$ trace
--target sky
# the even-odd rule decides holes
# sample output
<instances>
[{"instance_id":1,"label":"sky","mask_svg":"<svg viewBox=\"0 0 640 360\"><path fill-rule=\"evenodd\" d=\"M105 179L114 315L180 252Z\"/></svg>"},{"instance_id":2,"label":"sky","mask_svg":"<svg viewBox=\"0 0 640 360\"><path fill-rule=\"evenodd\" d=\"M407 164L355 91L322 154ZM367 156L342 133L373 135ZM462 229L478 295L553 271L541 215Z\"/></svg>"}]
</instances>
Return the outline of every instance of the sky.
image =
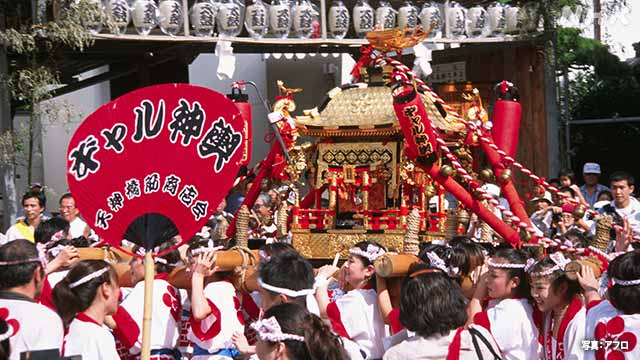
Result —
<instances>
[{"instance_id":1,"label":"sky","mask_svg":"<svg viewBox=\"0 0 640 360\"><path fill-rule=\"evenodd\" d=\"M603 42L608 45L611 51L623 60L634 57L635 53L632 44L640 41L640 0L626 0L628 6L605 16L602 28ZM589 6L583 7L579 7L573 10L568 7L564 8L558 20L559 25L567 27L577 27L583 29L583 36L589 37L593 37L593 23L594 19L592 6L593 0L582 0ZM603 11L612 0L601 0Z\"/></svg>"},{"instance_id":2,"label":"sky","mask_svg":"<svg viewBox=\"0 0 640 360\"><path fill-rule=\"evenodd\" d=\"M612 18L605 19L605 27L608 38L604 40L611 46L612 52L619 56L623 61L636 55L631 43L640 42L640 0L627 0L629 5L627 10L620 13Z\"/></svg>"}]
</instances>

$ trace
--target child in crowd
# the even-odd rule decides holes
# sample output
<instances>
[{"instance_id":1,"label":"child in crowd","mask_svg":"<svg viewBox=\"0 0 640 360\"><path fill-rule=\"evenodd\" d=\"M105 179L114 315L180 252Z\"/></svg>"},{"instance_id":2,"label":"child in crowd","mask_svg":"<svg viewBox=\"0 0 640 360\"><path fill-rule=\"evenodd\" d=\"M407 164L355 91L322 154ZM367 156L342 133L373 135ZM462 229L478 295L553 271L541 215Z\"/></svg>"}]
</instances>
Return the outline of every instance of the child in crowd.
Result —
<instances>
[{"instance_id":1,"label":"child in crowd","mask_svg":"<svg viewBox=\"0 0 640 360\"><path fill-rule=\"evenodd\" d=\"M539 315L536 324L541 335L543 350L543 359L548 360L562 359L571 360L584 359L584 353L581 347L581 341L585 339L585 321L586 311L580 295L582 289L577 281L573 281L568 278L564 268L572 261L566 258L562 252L556 252L545 257L527 269L530 278L531 290L531 295L534 301Z\"/></svg>"},{"instance_id":2,"label":"child in crowd","mask_svg":"<svg viewBox=\"0 0 640 360\"><path fill-rule=\"evenodd\" d=\"M333 330L339 335L357 343L365 354L367 359L377 359L382 357L384 352L382 340L385 335L384 321L379 310L377 294L375 288L375 269L373 264L376 259L387 252L381 245L371 241L364 241L356 244L349 251L350 256L346 268L345 279L351 290L331 303L327 291L328 280L339 268L328 264L320 268L316 280L316 294L321 316L330 320Z\"/></svg>"},{"instance_id":3,"label":"child in crowd","mask_svg":"<svg viewBox=\"0 0 640 360\"><path fill-rule=\"evenodd\" d=\"M400 309L400 320L401 324L417 335L411 337L388 349L384 355L384 360L429 359L485 359L500 358L500 350L488 330L472 324L469 329L463 329L467 319L465 308L466 301L458 284L449 277L445 271L422 264L413 266L402 287Z\"/></svg>"},{"instance_id":4,"label":"child in crowd","mask_svg":"<svg viewBox=\"0 0 640 360\"><path fill-rule=\"evenodd\" d=\"M290 245L275 243L266 245L260 252L259 283L258 295L256 301L264 312L273 306L283 303L295 303L307 309L312 313L318 313L318 306L313 296L314 292L314 286L313 267L308 261L297 253ZM249 345L246 337L239 333L234 335L233 339L235 344L243 354L255 354L255 347Z\"/></svg>"},{"instance_id":5,"label":"child in crowd","mask_svg":"<svg viewBox=\"0 0 640 360\"><path fill-rule=\"evenodd\" d=\"M84 359L107 360L119 360L114 339L108 328L104 325L106 317L115 313L118 305L119 293L119 287L116 273L112 266L101 260L86 260L78 263L70 270L66 277L57 284L53 291L53 301L65 324L69 326L65 337L64 356L73 356L80 355Z\"/></svg>"},{"instance_id":6,"label":"child in crowd","mask_svg":"<svg viewBox=\"0 0 640 360\"><path fill-rule=\"evenodd\" d=\"M181 295L177 288L168 283L169 274L180 262L180 256L178 250L173 250L160 257L155 257L155 274L153 282L154 300L152 304L151 355L154 360L179 360L181 356L176 347L179 336L181 317ZM144 301L144 258L133 257L130 263L130 274L135 285L129 294L122 301L117 312L113 317L117 325L114 333L122 345L129 349L129 353L139 359L142 342L142 332ZM173 245L173 241L167 241L160 246L158 253L167 250ZM145 250L136 245L133 249L134 253L143 254Z\"/></svg>"},{"instance_id":7,"label":"child in crowd","mask_svg":"<svg viewBox=\"0 0 640 360\"><path fill-rule=\"evenodd\" d=\"M36 244L46 255L48 261L46 271L47 275L43 287L41 296L37 300L42 304L49 307L55 311L55 307L52 301L52 290L58 282L62 280L67 274L71 266L79 261L79 256L78 247L86 247L90 245L85 238L72 239L69 232L70 226L67 221L59 217L55 217L41 222L35 230L34 236Z\"/></svg>"},{"instance_id":8,"label":"child in crowd","mask_svg":"<svg viewBox=\"0 0 640 360\"><path fill-rule=\"evenodd\" d=\"M589 204L584 197L581 191L579 186L575 182L575 176L574 172L570 169L562 169L559 173L559 183L561 187L568 187L574 191L574 195L580 202L582 204L587 208L590 208Z\"/></svg>"},{"instance_id":9,"label":"child in crowd","mask_svg":"<svg viewBox=\"0 0 640 360\"><path fill-rule=\"evenodd\" d=\"M20 359L20 354L27 351L50 350L61 351L63 340L63 327L60 317L49 308L33 301L40 295L44 282L46 265L44 258L40 257L35 245L30 241L19 239L0 246L0 318L4 319L12 328L9 340L11 347L11 354L9 359L14 360Z\"/></svg>"},{"instance_id":10,"label":"child in crowd","mask_svg":"<svg viewBox=\"0 0 640 360\"><path fill-rule=\"evenodd\" d=\"M587 276L585 281L581 280L585 293L587 304L585 339L597 341L618 341L617 345L591 347L589 351L585 351L585 359L638 359L640 345L638 341L640 337L640 251L634 250L616 257L609 265L607 270L608 280L604 282L608 285L607 295L609 300L600 300L597 294L598 284L593 276Z\"/></svg>"},{"instance_id":11,"label":"child in crowd","mask_svg":"<svg viewBox=\"0 0 640 360\"><path fill-rule=\"evenodd\" d=\"M251 325L258 335L258 342L256 346L257 355L260 360L284 359L297 360L345 360L349 359L343 348L340 338L331 333L330 329L320 318L315 315L308 313L304 307L293 303L283 303L274 306L267 310L263 319L256 322Z\"/></svg>"},{"instance_id":12,"label":"child in crowd","mask_svg":"<svg viewBox=\"0 0 640 360\"><path fill-rule=\"evenodd\" d=\"M527 257L520 251L508 247L497 251L487 262L489 269L481 277L473 297L468 304L469 323L477 324L484 327L491 332L507 360L526 359L540 359L541 349L538 340L538 331L533 322L533 310L529 300L530 292L525 271ZM482 304L486 297L490 299L484 310Z\"/></svg>"}]
</instances>

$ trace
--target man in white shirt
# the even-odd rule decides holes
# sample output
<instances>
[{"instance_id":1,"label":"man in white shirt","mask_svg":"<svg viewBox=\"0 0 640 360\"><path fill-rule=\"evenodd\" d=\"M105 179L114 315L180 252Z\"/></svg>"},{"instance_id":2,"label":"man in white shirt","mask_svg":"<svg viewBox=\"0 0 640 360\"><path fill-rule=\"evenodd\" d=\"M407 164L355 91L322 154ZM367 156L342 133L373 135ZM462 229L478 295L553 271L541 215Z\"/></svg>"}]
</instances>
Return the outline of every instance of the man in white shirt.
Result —
<instances>
[{"instance_id":1,"label":"man in white shirt","mask_svg":"<svg viewBox=\"0 0 640 360\"><path fill-rule=\"evenodd\" d=\"M623 219L627 219L631 228L636 234L640 234L640 202L633 197L632 194L634 190L634 177L628 173L619 171L612 174L610 178L611 191L614 198L609 207L605 207L603 211L607 212L607 208L613 208L617 214L621 216Z\"/></svg>"},{"instance_id":2,"label":"man in white shirt","mask_svg":"<svg viewBox=\"0 0 640 360\"><path fill-rule=\"evenodd\" d=\"M80 217L79 211L76 205L75 200L71 194L72 193L66 193L60 198L59 205L60 216L69 222L70 228L69 232L72 238L83 236L92 241L97 241L98 239L94 232L91 229Z\"/></svg>"},{"instance_id":3,"label":"man in white shirt","mask_svg":"<svg viewBox=\"0 0 640 360\"><path fill-rule=\"evenodd\" d=\"M37 250L35 245L26 240L20 239L6 244L0 247L0 315L12 328L14 333L10 336L11 354L9 359L16 360L21 358L20 353L42 350L60 350L63 342L63 327L62 322L58 315L52 310L43 305L37 303L33 300L40 295L43 287L45 275L44 264L40 261Z\"/></svg>"}]
</instances>

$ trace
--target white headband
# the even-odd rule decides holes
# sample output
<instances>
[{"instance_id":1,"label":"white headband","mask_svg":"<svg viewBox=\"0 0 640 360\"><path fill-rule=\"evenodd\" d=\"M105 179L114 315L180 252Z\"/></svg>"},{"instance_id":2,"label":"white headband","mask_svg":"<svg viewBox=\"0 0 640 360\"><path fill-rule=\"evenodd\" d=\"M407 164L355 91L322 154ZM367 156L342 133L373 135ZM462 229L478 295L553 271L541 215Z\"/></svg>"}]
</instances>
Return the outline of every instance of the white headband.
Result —
<instances>
[{"instance_id":1,"label":"white headband","mask_svg":"<svg viewBox=\"0 0 640 360\"><path fill-rule=\"evenodd\" d=\"M633 286L640 285L640 279L628 280L624 280L613 278L611 278L612 284L625 287L626 286Z\"/></svg>"},{"instance_id":2,"label":"white headband","mask_svg":"<svg viewBox=\"0 0 640 360\"><path fill-rule=\"evenodd\" d=\"M431 266L441 270L445 273L449 275L457 275L459 271L459 267L451 267L446 265L445 261L441 258L434 252L427 252L427 256L429 260Z\"/></svg>"},{"instance_id":3,"label":"white headband","mask_svg":"<svg viewBox=\"0 0 640 360\"><path fill-rule=\"evenodd\" d=\"M27 258L29 259L21 260L1 261L0 262L0 266L9 266L20 265L24 264L37 262L40 263L42 259L38 258Z\"/></svg>"},{"instance_id":4,"label":"white headband","mask_svg":"<svg viewBox=\"0 0 640 360\"><path fill-rule=\"evenodd\" d=\"M360 248L356 247L349 249L349 253L353 255L361 256L368 259L370 262L374 262L376 259L385 254L385 250L378 246L372 244L368 244L366 251L364 251Z\"/></svg>"},{"instance_id":5,"label":"white headband","mask_svg":"<svg viewBox=\"0 0 640 360\"><path fill-rule=\"evenodd\" d=\"M276 318L272 316L266 319L259 320L251 324L251 328L255 330L259 336L263 341L274 342L279 342L289 340L304 342L305 340L303 336L291 334L283 333L281 328Z\"/></svg>"},{"instance_id":6,"label":"white headband","mask_svg":"<svg viewBox=\"0 0 640 360\"><path fill-rule=\"evenodd\" d=\"M515 269L525 269L527 266L527 264L507 263L498 263L494 262L490 257L487 262L490 267L498 268Z\"/></svg>"},{"instance_id":7,"label":"white headband","mask_svg":"<svg viewBox=\"0 0 640 360\"><path fill-rule=\"evenodd\" d=\"M215 247L202 247L194 249L191 251L191 255L193 256L205 253L216 251L220 250L224 248L224 246L217 246Z\"/></svg>"},{"instance_id":8,"label":"white headband","mask_svg":"<svg viewBox=\"0 0 640 360\"><path fill-rule=\"evenodd\" d=\"M8 323L7 324L7 329L5 333L0 334L0 342L9 339L13 334L14 330L12 326Z\"/></svg>"},{"instance_id":9,"label":"white headband","mask_svg":"<svg viewBox=\"0 0 640 360\"><path fill-rule=\"evenodd\" d=\"M153 259L154 263L158 263L169 266L174 267L182 265L181 261L174 263L169 264L167 260L161 257L153 255ZM139 247L137 252L135 253L138 255L142 256L141 260L144 260L144 256L146 255L145 249L143 247ZM153 251L155 252L159 252L159 247L155 247Z\"/></svg>"},{"instance_id":10,"label":"white headband","mask_svg":"<svg viewBox=\"0 0 640 360\"><path fill-rule=\"evenodd\" d=\"M102 268L89 274L74 282L69 285L69 288L72 289L79 286L80 285L87 283L92 280L99 277L109 270L109 266L106 266Z\"/></svg>"},{"instance_id":11,"label":"white headband","mask_svg":"<svg viewBox=\"0 0 640 360\"><path fill-rule=\"evenodd\" d=\"M270 260L272 258L263 250L259 250L259 256L262 261L266 262Z\"/></svg>"},{"instance_id":12,"label":"white headband","mask_svg":"<svg viewBox=\"0 0 640 360\"><path fill-rule=\"evenodd\" d=\"M546 270L538 272L531 272L529 276L537 277L541 277L550 275L554 272L559 270L564 271L567 264L568 264L572 261L564 257L564 256L561 252L557 252L550 255L550 259L554 262L554 266ZM529 271L532 266L525 268L525 271ZM527 259L528 263L533 259Z\"/></svg>"},{"instance_id":13,"label":"white headband","mask_svg":"<svg viewBox=\"0 0 640 360\"><path fill-rule=\"evenodd\" d=\"M261 278L258 278L258 284L264 289L273 292L285 295L289 297L294 298L310 295L315 293L315 289L304 289L296 291L290 289L282 288L270 285L263 282Z\"/></svg>"}]
</instances>

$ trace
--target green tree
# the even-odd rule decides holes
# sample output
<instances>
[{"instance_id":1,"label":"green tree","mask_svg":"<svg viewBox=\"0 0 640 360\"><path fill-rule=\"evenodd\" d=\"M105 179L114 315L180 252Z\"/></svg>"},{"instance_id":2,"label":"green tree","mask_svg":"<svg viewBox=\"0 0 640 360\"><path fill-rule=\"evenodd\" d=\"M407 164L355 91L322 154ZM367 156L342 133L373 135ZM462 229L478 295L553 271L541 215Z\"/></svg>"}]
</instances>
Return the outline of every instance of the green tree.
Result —
<instances>
[{"instance_id":1,"label":"green tree","mask_svg":"<svg viewBox=\"0 0 640 360\"><path fill-rule=\"evenodd\" d=\"M4 223L5 227L14 221L17 211L16 202L16 167L20 154L25 153L27 173L26 183L31 183L34 156L38 156L38 151L35 147L35 135L43 114L54 112L59 113L61 109L52 108L46 101L52 98L51 90L61 85L56 71L58 58L57 52L62 49L81 51L93 44L93 38L84 25L96 21L103 21L101 9L87 0L71 1L64 4L63 10L54 16L54 4L47 0L0 0L0 97L0 111L0 166L3 181ZM14 126L13 117L17 110L25 111L28 115L27 121ZM55 0L55 5L61 3Z\"/></svg>"}]
</instances>

